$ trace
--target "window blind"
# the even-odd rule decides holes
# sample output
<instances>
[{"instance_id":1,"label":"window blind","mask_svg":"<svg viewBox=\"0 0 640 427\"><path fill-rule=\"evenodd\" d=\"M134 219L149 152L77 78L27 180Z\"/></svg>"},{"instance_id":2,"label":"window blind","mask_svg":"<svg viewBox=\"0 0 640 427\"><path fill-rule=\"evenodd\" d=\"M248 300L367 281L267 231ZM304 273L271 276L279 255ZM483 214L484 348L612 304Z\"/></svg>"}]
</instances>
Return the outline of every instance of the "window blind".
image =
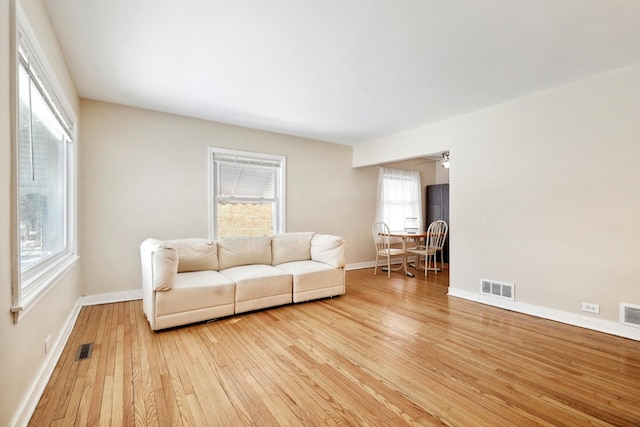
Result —
<instances>
[{"instance_id":1,"label":"window blind","mask_svg":"<svg viewBox=\"0 0 640 427\"><path fill-rule=\"evenodd\" d=\"M51 91L46 89L51 86L46 80L45 75L38 63L34 61L30 52L31 48L27 40L20 33L20 42L18 48L18 57L20 68L20 72L26 74L39 93L54 117L59 123L69 139L72 139L73 129L73 121L65 111L64 108L59 108L60 103L56 97L51 95ZM26 93L21 91L20 96L25 96Z\"/></svg>"},{"instance_id":2,"label":"window blind","mask_svg":"<svg viewBox=\"0 0 640 427\"><path fill-rule=\"evenodd\" d=\"M218 200L222 202L274 202L277 198L277 182L278 170L281 166L280 160L234 156L222 154L214 154L214 163L218 179L217 192Z\"/></svg>"}]
</instances>

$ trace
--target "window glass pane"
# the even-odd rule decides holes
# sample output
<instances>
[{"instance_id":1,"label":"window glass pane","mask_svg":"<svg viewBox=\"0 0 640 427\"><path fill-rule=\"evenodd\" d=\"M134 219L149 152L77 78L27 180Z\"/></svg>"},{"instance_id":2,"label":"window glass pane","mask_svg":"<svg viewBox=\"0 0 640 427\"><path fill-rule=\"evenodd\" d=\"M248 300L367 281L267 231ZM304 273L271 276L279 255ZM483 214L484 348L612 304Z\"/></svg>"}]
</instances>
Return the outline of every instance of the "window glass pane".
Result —
<instances>
[{"instance_id":1,"label":"window glass pane","mask_svg":"<svg viewBox=\"0 0 640 427\"><path fill-rule=\"evenodd\" d=\"M234 236L253 235L268 235L273 233L273 219L274 203L218 203L217 207L218 211L218 238Z\"/></svg>"},{"instance_id":2,"label":"window glass pane","mask_svg":"<svg viewBox=\"0 0 640 427\"><path fill-rule=\"evenodd\" d=\"M66 193L65 172L66 146L68 139L65 132L38 89L33 83L21 64L19 78L19 123L18 160L20 213L19 218L20 262L22 271L51 255L66 249Z\"/></svg>"}]
</instances>

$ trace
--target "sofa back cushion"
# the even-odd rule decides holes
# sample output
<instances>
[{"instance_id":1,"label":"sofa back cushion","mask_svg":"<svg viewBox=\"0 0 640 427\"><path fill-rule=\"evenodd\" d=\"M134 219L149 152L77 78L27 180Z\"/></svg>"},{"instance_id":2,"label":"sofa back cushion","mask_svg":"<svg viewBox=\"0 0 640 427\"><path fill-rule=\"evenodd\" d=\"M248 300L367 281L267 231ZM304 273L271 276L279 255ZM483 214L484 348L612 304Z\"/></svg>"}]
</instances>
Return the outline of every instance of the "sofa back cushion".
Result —
<instances>
[{"instance_id":1,"label":"sofa back cushion","mask_svg":"<svg viewBox=\"0 0 640 427\"><path fill-rule=\"evenodd\" d=\"M311 258L310 250L311 246L312 232L299 232L297 233L290 233L276 234L271 236L272 258L272 264L275 265L296 261L310 260Z\"/></svg>"},{"instance_id":2,"label":"sofa back cushion","mask_svg":"<svg viewBox=\"0 0 640 427\"><path fill-rule=\"evenodd\" d=\"M189 238L185 239L169 240L164 242L164 246L176 248L178 255L178 272L187 272L209 270L218 270L219 267L216 243L210 240L199 238Z\"/></svg>"},{"instance_id":3,"label":"sofa back cushion","mask_svg":"<svg viewBox=\"0 0 640 427\"><path fill-rule=\"evenodd\" d=\"M342 237L323 234L314 234L311 241L311 259L317 261L325 263L335 268L341 268L345 266L345 241Z\"/></svg>"},{"instance_id":4,"label":"sofa back cushion","mask_svg":"<svg viewBox=\"0 0 640 427\"><path fill-rule=\"evenodd\" d=\"M262 264L271 265L272 260L271 251L271 238L267 236L244 236L240 237L230 237L222 239L218 241L218 257L220 270L237 266L255 264Z\"/></svg>"},{"instance_id":5,"label":"sofa back cushion","mask_svg":"<svg viewBox=\"0 0 640 427\"><path fill-rule=\"evenodd\" d=\"M165 291L169 290L174 286L176 278L178 266L178 253L176 249L172 247L168 247L161 244L157 247L153 260L154 264L153 271L153 291Z\"/></svg>"}]
</instances>

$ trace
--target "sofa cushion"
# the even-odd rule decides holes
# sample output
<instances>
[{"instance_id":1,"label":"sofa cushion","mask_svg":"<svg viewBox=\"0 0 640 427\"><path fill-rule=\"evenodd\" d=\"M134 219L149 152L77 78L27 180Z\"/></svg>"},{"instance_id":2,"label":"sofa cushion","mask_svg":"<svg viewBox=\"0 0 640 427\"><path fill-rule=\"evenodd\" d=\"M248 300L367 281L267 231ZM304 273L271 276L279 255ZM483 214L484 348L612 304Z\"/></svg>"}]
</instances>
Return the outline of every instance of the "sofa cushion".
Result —
<instances>
[{"instance_id":1,"label":"sofa cushion","mask_svg":"<svg viewBox=\"0 0 640 427\"><path fill-rule=\"evenodd\" d=\"M248 301L268 300L270 297L281 296L285 298L278 298L279 304L288 303L292 303L292 276L288 273L275 267L266 265L246 265L234 267L220 271L220 273L232 279L236 284L235 300L236 304ZM255 309L264 307L265 305L257 304L251 307ZM247 311L241 308L235 312Z\"/></svg>"},{"instance_id":2,"label":"sofa cushion","mask_svg":"<svg viewBox=\"0 0 640 427\"><path fill-rule=\"evenodd\" d=\"M342 268L337 269L325 263L313 261L297 261L278 265L277 267L291 273L293 277L293 302L296 303L316 299L341 295L345 293L344 272Z\"/></svg>"},{"instance_id":3,"label":"sofa cushion","mask_svg":"<svg viewBox=\"0 0 640 427\"><path fill-rule=\"evenodd\" d=\"M272 264L276 265L289 262L298 261L309 260L311 259L310 250L313 233L311 232L301 232L297 233L290 233L276 234L271 236L272 256Z\"/></svg>"},{"instance_id":4,"label":"sofa cushion","mask_svg":"<svg viewBox=\"0 0 640 427\"><path fill-rule=\"evenodd\" d=\"M213 241L201 238L188 238L184 239L169 240L164 242L164 245L174 247L178 252L178 272L189 272L207 270L218 270L217 244Z\"/></svg>"},{"instance_id":5,"label":"sofa cushion","mask_svg":"<svg viewBox=\"0 0 640 427\"><path fill-rule=\"evenodd\" d=\"M345 241L342 237L323 234L314 234L311 241L311 259L315 261L326 263L335 268L341 268L345 266Z\"/></svg>"},{"instance_id":6,"label":"sofa cushion","mask_svg":"<svg viewBox=\"0 0 640 427\"><path fill-rule=\"evenodd\" d=\"M224 305L234 304L235 284L231 279L215 271L205 270L206 271L188 272L178 274L174 286L170 291L156 293L156 316L161 316L171 314L192 311L212 307Z\"/></svg>"},{"instance_id":7,"label":"sofa cushion","mask_svg":"<svg viewBox=\"0 0 640 427\"><path fill-rule=\"evenodd\" d=\"M222 270L220 273L228 277L236 283L236 295L235 300L240 301L292 292L292 275L280 269L271 266L261 265L245 265Z\"/></svg>"},{"instance_id":8,"label":"sofa cushion","mask_svg":"<svg viewBox=\"0 0 640 427\"><path fill-rule=\"evenodd\" d=\"M178 266L178 253L175 248L159 245L156 250L154 258L154 262L153 289L156 291L165 291L169 290L174 286L176 278Z\"/></svg>"},{"instance_id":9,"label":"sofa cushion","mask_svg":"<svg viewBox=\"0 0 640 427\"><path fill-rule=\"evenodd\" d=\"M218 241L218 257L220 270L243 265L260 264L271 265L271 238L267 236L243 236L241 237L231 237L222 239Z\"/></svg>"},{"instance_id":10,"label":"sofa cushion","mask_svg":"<svg viewBox=\"0 0 640 427\"><path fill-rule=\"evenodd\" d=\"M277 268L281 269L289 273L293 276L293 291L294 293L342 285L344 284L344 271L341 269L334 268L328 264L314 261L297 261L278 265Z\"/></svg>"}]
</instances>

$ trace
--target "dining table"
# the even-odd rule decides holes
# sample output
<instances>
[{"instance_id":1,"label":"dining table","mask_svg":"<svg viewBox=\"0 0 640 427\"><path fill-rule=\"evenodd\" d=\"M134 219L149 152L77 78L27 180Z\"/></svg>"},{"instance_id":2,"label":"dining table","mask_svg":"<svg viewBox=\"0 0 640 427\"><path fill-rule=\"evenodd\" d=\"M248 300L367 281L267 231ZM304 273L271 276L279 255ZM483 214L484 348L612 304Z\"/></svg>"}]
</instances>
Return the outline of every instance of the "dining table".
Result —
<instances>
[{"instance_id":1,"label":"dining table","mask_svg":"<svg viewBox=\"0 0 640 427\"><path fill-rule=\"evenodd\" d=\"M400 231L390 231L388 235L390 237L402 238L402 248L404 252L402 259L402 267L405 274L410 277L415 277L415 275L408 270L408 256L407 252L408 246L409 241L415 241L417 246L420 240L427 237L427 231L409 231L404 230ZM386 271L384 267L382 271Z\"/></svg>"}]
</instances>

